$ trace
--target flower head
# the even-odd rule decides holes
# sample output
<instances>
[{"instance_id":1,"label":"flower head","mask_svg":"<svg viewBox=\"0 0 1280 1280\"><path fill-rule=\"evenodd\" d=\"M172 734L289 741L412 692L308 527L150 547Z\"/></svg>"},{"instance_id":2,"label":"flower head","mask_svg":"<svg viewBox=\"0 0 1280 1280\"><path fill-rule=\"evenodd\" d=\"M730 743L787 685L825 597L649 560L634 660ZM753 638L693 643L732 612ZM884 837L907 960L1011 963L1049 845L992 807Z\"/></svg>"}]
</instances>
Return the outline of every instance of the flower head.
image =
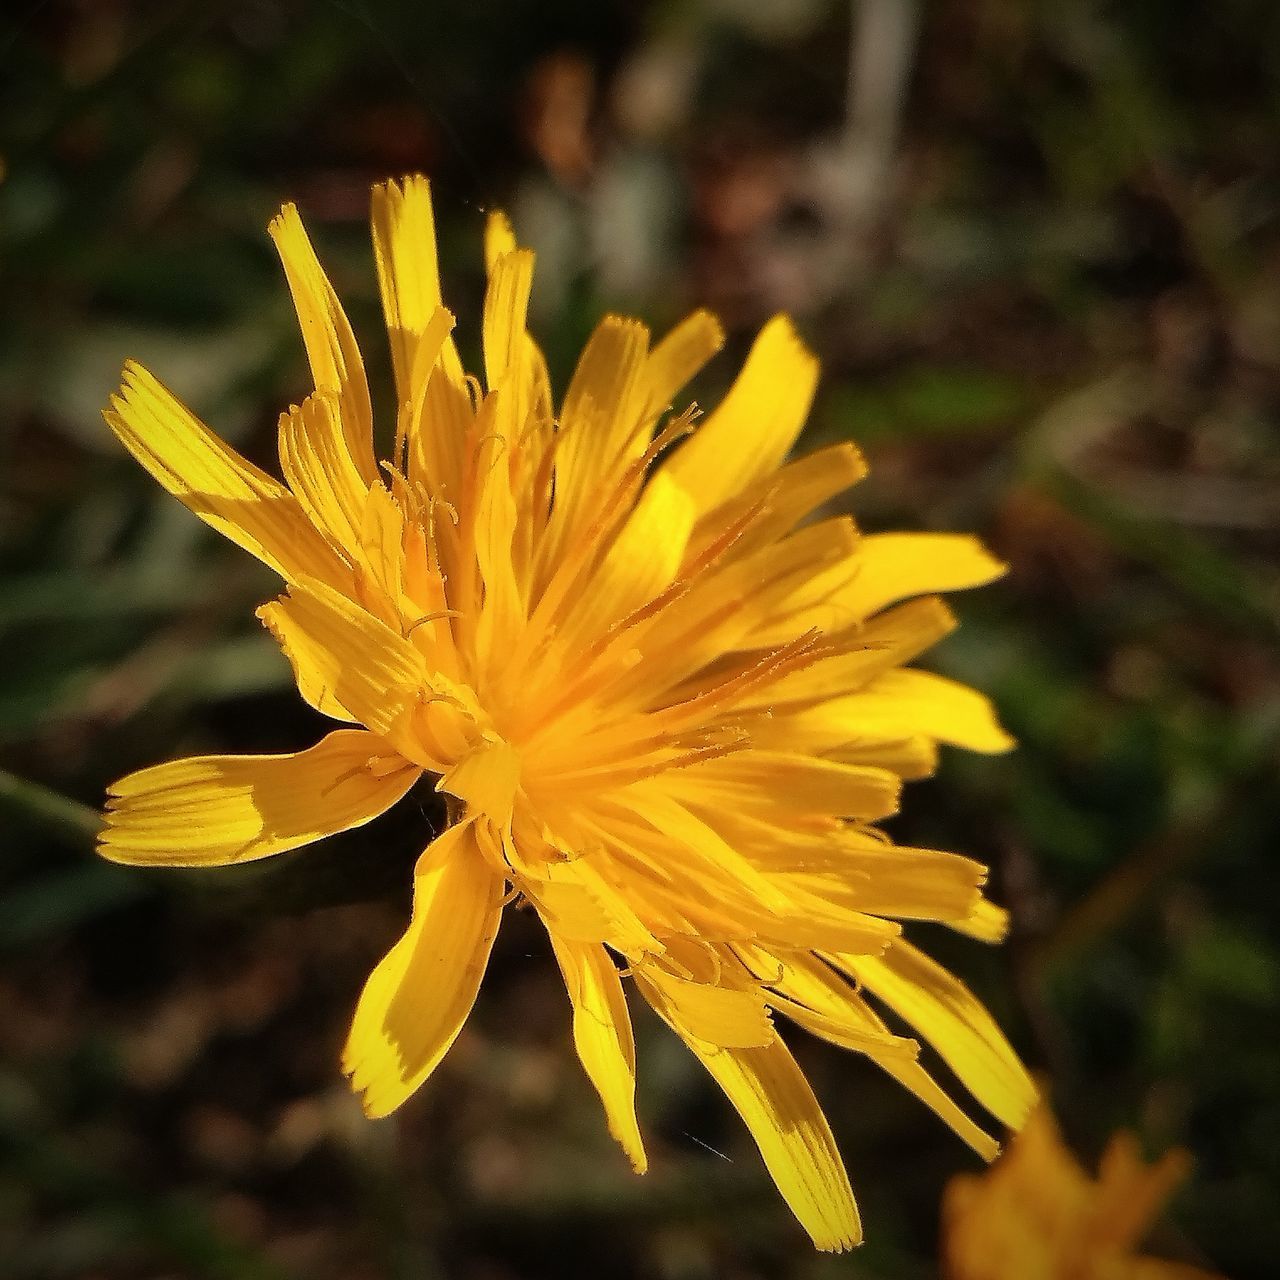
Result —
<instances>
[{"instance_id":1,"label":"flower head","mask_svg":"<svg viewBox=\"0 0 1280 1280\"><path fill-rule=\"evenodd\" d=\"M545 924L572 1003L574 1042L615 1135L638 1172L647 1166L634 1106L634 1055L623 973L709 1070L748 1125L781 1192L820 1248L844 1249L861 1239L855 1203L828 1124L771 1017L777 1011L814 1034L872 1057L988 1158L996 1145L918 1063L918 1042L889 1030L884 1008L928 1040L967 1090L1005 1126L1020 1125L1034 1094L1025 1072L987 1013L958 981L902 938L901 919L936 920L988 941L1003 933L1003 913L982 897L983 866L950 853L896 847L871 824L895 811L901 780L931 772L939 740L993 753L1011 745L979 693L907 665L955 625L935 592L987 583L1004 569L970 537L860 534L848 517L805 520L865 472L849 443L787 463L817 384L818 364L783 316L765 325L725 400L704 417L678 410L680 389L722 346L718 321L699 310L656 344L641 322L609 315L592 334L558 409L526 319L534 261L500 214L488 219L482 382L464 372L440 295L429 185L418 177L374 189L372 235L399 401L388 458L376 458L369 391L353 334L292 205L270 225L299 315L316 391L279 419L282 484L237 456L142 368L130 363L105 419L143 465L201 518L279 572L288 589L259 613L292 665L302 697L343 726L294 756L194 758L140 771L112 788L101 852L123 863L209 866L268 856L373 819L426 774L450 800L451 824L429 844L415 868L413 919L361 994L342 1063L370 1116L389 1114L423 1083L455 1039L474 1001L504 907L523 901Z\"/></svg>"},{"instance_id":2,"label":"flower head","mask_svg":"<svg viewBox=\"0 0 1280 1280\"><path fill-rule=\"evenodd\" d=\"M1174 1151L1148 1167L1142 1160L1136 1140L1129 1133L1114 1134L1103 1155L1097 1179L1090 1179L1068 1150L1047 1107L1038 1107L1002 1157L983 1177L964 1175L954 1178L946 1192L943 1210L943 1261L946 1280L1216 1280L1200 1268L1136 1255L1132 1252L1188 1169L1186 1153Z\"/></svg>"}]
</instances>

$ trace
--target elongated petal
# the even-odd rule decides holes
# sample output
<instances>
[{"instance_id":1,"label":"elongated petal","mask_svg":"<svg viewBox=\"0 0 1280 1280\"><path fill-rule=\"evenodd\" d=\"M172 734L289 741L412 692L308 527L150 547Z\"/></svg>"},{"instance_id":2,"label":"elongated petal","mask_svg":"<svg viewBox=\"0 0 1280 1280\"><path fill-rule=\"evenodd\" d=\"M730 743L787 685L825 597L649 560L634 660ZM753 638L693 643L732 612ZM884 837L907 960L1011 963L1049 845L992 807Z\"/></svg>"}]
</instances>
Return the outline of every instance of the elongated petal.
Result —
<instances>
[{"instance_id":1,"label":"elongated petal","mask_svg":"<svg viewBox=\"0 0 1280 1280\"><path fill-rule=\"evenodd\" d=\"M318 393L281 416L279 424L279 450L282 473L315 527L350 555L359 544L364 507L369 490L351 456L339 418L339 406L331 396Z\"/></svg>"},{"instance_id":2,"label":"elongated petal","mask_svg":"<svg viewBox=\"0 0 1280 1280\"><path fill-rule=\"evenodd\" d=\"M479 615L473 631L474 667L481 682L496 666L500 670L506 665L506 647L525 622L524 601L511 552L519 515L502 439L495 436L480 454L481 463L474 521L474 565L483 588L484 608L470 610ZM490 397L490 403L507 404L521 393L513 378ZM458 607L468 610L462 598Z\"/></svg>"},{"instance_id":3,"label":"elongated petal","mask_svg":"<svg viewBox=\"0 0 1280 1280\"><path fill-rule=\"evenodd\" d=\"M889 604L913 596L977 587L993 581L1006 573L1008 567L989 553L977 539L966 535L909 533L873 535L864 538L860 546L858 574L835 602L853 618L865 618Z\"/></svg>"},{"instance_id":4,"label":"elongated petal","mask_svg":"<svg viewBox=\"0 0 1280 1280\"><path fill-rule=\"evenodd\" d=\"M830 864L830 870L799 871L789 878L816 896L837 906L900 919L966 921L979 899L979 886L985 878L985 868L968 860L942 852L886 846L884 858L860 860L856 854Z\"/></svg>"},{"instance_id":5,"label":"elongated petal","mask_svg":"<svg viewBox=\"0 0 1280 1280\"><path fill-rule=\"evenodd\" d=\"M484 257L487 274L491 274L501 259L519 247L512 224L508 216L502 210L494 210L489 213L486 219L484 235Z\"/></svg>"},{"instance_id":6,"label":"elongated petal","mask_svg":"<svg viewBox=\"0 0 1280 1280\"><path fill-rule=\"evenodd\" d=\"M725 1049L704 1042L677 1023L670 1023L714 1078L746 1124L779 1191L820 1250L840 1252L859 1244L863 1236L854 1196L829 1126L807 1081L781 1037L759 1048ZM667 1012L659 1007L658 1012L670 1022Z\"/></svg>"},{"instance_id":7,"label":"elongated petal","mask_svg":"<svg viewBox=\"0 0 1280 1280\"><path fill-rule=\"evenodd\" d=\"M574 1042L581 1061L603 1104L610 1133L622 1147L637 1174L645 1172L648 1166L635 1112L635 1051L631 1023L617 968L603 946L573 941L549 932L572 1004Z\"/></svg>"},{"instance_id":8,"label":"elongated petal","mask_svg":"<svg viewBox=\"0 0 1280 1280\"><path fill-rule=\"evenodd\" d=\"M322 269L295 206L287 203L268 228L278 251L293 299L317 392L333 394L338 400L341 423L352 459L367 485L375 483L379 474L372 441L372 411L362 360L351 328L335 292Z\"/></svg>"},{"instance_id":9,"label":"elongated petal","mask_svg":"<svg viewBox=\"0 0 1280 1280\"><path fill-rule=\"evenodd\" d=\"M743 1048L764 1047L776 1038L759 988L745 989L691 981L667 972L657 962L634 967L635 979L648 1000L672 1024L682 1028L682 1034L721 1048Z\"/></svg>"},{"instance_id":10,"label":"elongated petal","mask_svg":"<svg viewBox=\"0 0 1280 1280\"><path fill-rule=\"evenodd\" d=\"M533 274L534 256L530 250L516 250L505 255L495 263L489 280L484 307L483 342L486 378L490 391L498 386L517 359L525 338L528 307Z\"/></svg>"},{"instance_id":11,"label":"elongated petal","mask_svg":"<svg viewBox=\"0 0 1280 1280\"><path fill-rule=\"evenodd\" d=\"M405 567L406 520L403 510L386 488L376 485L368 493L361 512L353 555L359 560L355 596L358 603L384 623L393 633L400 634L404 617L414 612L414 606L405 598Z\"/></svg>"},{"instance_id":12,"label":"elongated petal","mask_svg":"<svg viewBox=\"0 0 1280 1280\"><path fill-rule=\"evenodd\" d=\"M532 884L521 885L537 902L541 914L556 933L582 941L606 941L616 952L633 958L663 951L663 947L637 913L627 893L615 883L607 865L596 865L603 860L587 856L545 866L543 878Z\"/></svg>"},{"instance_id":13,"label":"elongated petal","mask_svg":"<svg viewBox=\"0 0 1280 1280\"><path fill-rule=\"evenodd\" d=\"M120 391L103 417L121 441L155 479L209 525L252 554L289 581L305 575L339 586L350 578L343 564L308 520L295 497L279 483L241 457L194 416L148 371L130 360L124 367Z\"/></svg>"},{"instance_id":14,"label":"elongated petal","mask_svg":"<svg viewBox=\"0 0 1280 1280\"><path fill-rule=\"evenodd\" d=\"M891 772L807 757L794 753L747 750L671 773L667 784L673 792L691 801L702 800L742 806L746 810L787 808L795 812L875 820L896 812L901 781Z\"/></svg>"},{"instance_id":15,"label":"elongated petal","mask_svg":"<svg viewBox=\"0 0 1280 1280\"><path fill-rule=\"evenodd\" d=\"M347 598L313 584L294 587L289 594L257 610L260 618L276 638L294 669L300 690L314 706L329 713L332 707L389 738L404 755L439 773L443 769L428 753L409 722L410 714L442 681L428 673L424 660L412 643Z\"/></svg>"},{"instance_id":16,"label":"elongated petal","mask_svg":"<svg viewBox=\"0 0 1280 1280\"><path fill-rule=\"evenodd\" d=\"M648 351L648 329L637 321L607 315L594 330L578 362L562 406L555 461L556 499L542 552L547 569L586 530L599 513L608 488L607 479L618 474L647 447L645 370Z\"/></svg>"},{"instance_id":17,"label":"elongated petal","mask_svg":"<svg viewBox=\"0 0 1280 1280\"><path fill-rule=\"evenodd\" d=\"M753 743L764 749L786 748L842 761L889 769L906 780L930 776L938 766L938 750L935 740L915 735L881 735L869 732L843 709L844 700L839 698L807 706L776 709L771 717L753 730Z\"/></svg>"},{"instance_id":18,"label":"elongated petal","mask_svg":"<svg viewBox=\"0 0 1280 1280\"><path fill-rule=\"evenodd\" d=\"M520 776L520 758L518 752L505 741L496 740L482 745L465 756L438 780L437 789L448 792L464 801L471 812L482 813L501 828L510 826L513 803Z\"/></svg>"},{"instance_id":19,"label":"elongated petal","mask_svg":"<svg viewBox=\"0 0 1280 1280\"><path fill-rule=\"evenodd\" d=\"M958 979L907 942L897 942L881 957L841 955L831 957L833 963L866 987L928 1040L978 1101L1007 1126L1016 1129L1023 1124L1037 1097L1033 1082L987 1010Z\"/></svg>"},{"instance_id":20,"label":"elongated petal","mask_svg":"<svg viewBox=\"0 0 1280 1280\"><path fill-rule=\"evenodd\" d=\"M1001 753L1012 749L1016 742L1002 729L990 700L972 688L935 674L912 669L896 669L879 676L860 691L825 707L829 714L843 718L853 736L864 734L872 738L903 738L923 736L984 753Z\"/></svg>"},{"instance_id":21,"label":"elongated petal","mask_svg":"<svg viewBox=\"0 0 1280 1280\"><path fill-rule=\"evenodd\" d=\"M740 556L755 550L790 532L804 517L863 478L867 472L867 465L860 451L851 442L841 442L790 462L776 471L767 473L741 491L736 497L703 516L686 554L692 559L747 511L763 506L763 513L737 543L735 550Z\"/></svg>"},{"instance_id":22,"label":"elongated petal","mask_svg":"<svg viewBox=\"0 0 1280 1280\"><path fill-rule=\"evenodd\" d=\"M382 813L405 794L421 772L376 735L359 730L337 730L310 749L295 754L268 756L207 756L174 761L130 774L112 786L98 851L113 861L140 865L215 866L264 858L361 825Z\"/></svg>"},{"instance_id":23,"label":"elongated petal","mask_svg":"<svg viewBox=\"0 0 1280 1280\"><path fill-rule=\"evenodd\" d=\"M842 558L852 548L855 536L850 522L840 519L817 523L781 541L764 546L750 556L739 557L697 581L696 587L662 611L648 630L645 640L650 651L665 650L653 673L661 689L699 678L717 679L715 660L730 652L774 648L798 639L805 629L793 629L776 644L758 641L754 630L766 618L775 599ZM650 483L678 492L685 492L663 472L658 472ZM772 694L762 691L757 701L772 702Z\"/></svg>"},{"instance_id":24,"label":"elongated petal","mask_svg":"<svg viewBox=\"0 0 1280 1280\"><path fill-rule=\"evenodd\" d=\"M962 920L947 922L952 929L976 940L991 943L997 943L1003 941L1009 930L1009 914L1007 910L983 898L979 900Z\"/></svg>"},{"instance_id":25,"label":"elongated petal","mask_svg":"<svg viewBox=\"0 0 1280 1280\"><path fill-rule=\"evenodd\" d=\"M769 989L766 997L771 1006L808 1029L823 1028L815 1034L859 1052L884 1055L905 1061L916 1061L920 1048L916 1041L889 1033L849 984L807 952L781 948L772 951L754 943L739 943L733 948L753 975Z\"/></svg>"},{"instance_id":26,"label":"elongated petal","mask_svg":"<svg viewBox=\"0 0 1280 1280\"><path fill-rule=\"evenodd\" d=\"M645 490L591 580L581 600L562 628L561 643L566 653L573 653L576 645L588 643L633 610L650 601L671 584L679 570L687 540L693 524L693 504L683 490L659 474Z\"/></svg>"},{"instance_id":27,"label":"elongated petal","mask_svg":"<svg viewBox=\"0 0 1280 1280\"><path fill-rule=\"evenodd\" d=\"M923 1102L981 1157L991 1161L999 1152L998 1144L968 1117L917 1061L918 1046L915 1042L890 1035L885 1023L871 1010L858 992L814 956L792 952L773 956L757 951L748 960L783 1000L774 1007L813 1034L842 1047L865 1053Z\"/></svg>"},{"instance_id":28,"label":"elongated petal","mask_svg":"<svg viewBox=\"0 0 1280 1280\"><path fill-rule=\"evenodd\" d=\"M809 410L817 383L818 363L799 338L787 317L777 316L760 332L740 375L727 395L691 438L664 464L664 470L690 493L701 512L709 512L779 467L799 436Z\"/></svg>"},{"instance_id":29,"label":"elongated petal","mask_svg":"<svg viewBox=\"0 0 1280 1280\"><path fill-rule=\"evenodd\" d=\"M450 828L426 850L415 873L413 918L407 930L370 976L357 1007L342 1064L369 1117L383 1117L397 1108L424 1082L453 1043L475 1001L500 920L503 884L477 849L471 823Z\"/></svg>"},{"instance_id":30,"label":"elongated petal","mask_svg":"<svg viewBox=\"0 0 1280 1280\"><path fill-rule=\"evenodd\" d=\"M957 621L947 606L938 597L926 597L905 603L883 613L837 639L845 650L810 664L790 674L755 698L746 700L764 705L797 704L822 701L855 693L885 671L912 660L953 631Z\"/></svg>"},{"instance_id":31,"label":"elongated petal","mask_svg":"<svg viewBox=\"0 0 1280 1280\"><path fill-rule=\"evenodd\" d=\"M700 310L690 315L666 335L649 353L645 371L648 384L647 414L654 416L673 406L673 398L723 346L724 332L717 318L708 311Z\"/></svg>"},{"instance_id":32,"label":"elongated petal","mask_svg":"<svg viewBox=\"0 0 1280 1280\"><path fill-rule=\"evenodd\" d=\"M383 309L389 336L397 391L402 403L416 402L422 391L421 381L429 374L430 365L420 370L417 355L421 340L442 304L435 229L429 181L417 174L400 183L388 182L372 188L372 220L373 242ZM458 387L462 386L463 370L452 339L445 338L440 349L441 365L447 377Z\"/></svg>"}]
</instances>

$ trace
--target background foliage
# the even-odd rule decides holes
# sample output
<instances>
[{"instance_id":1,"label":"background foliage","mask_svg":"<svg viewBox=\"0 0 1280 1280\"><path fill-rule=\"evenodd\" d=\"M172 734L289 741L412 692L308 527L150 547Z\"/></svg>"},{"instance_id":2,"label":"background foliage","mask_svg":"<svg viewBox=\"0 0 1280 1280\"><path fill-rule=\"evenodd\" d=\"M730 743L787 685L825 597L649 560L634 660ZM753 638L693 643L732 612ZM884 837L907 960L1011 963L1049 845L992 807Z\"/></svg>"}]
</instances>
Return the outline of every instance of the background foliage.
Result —
<instances>
[{"instance_id":1,"label":"background foliage","mask_svg":"<svg viewBox=\"0 0 1280 1280\"><path fill-rule=\"evenodd\" d=\"M687 0L683 2L235 0L220 4L52 3L6 6L0 57L0 814L0 1256L9 1277L476 1278L931 1277L939 1189L969 1157L926 1113L857 1059L800 1046L840 1138L864 1206L870 1243L851 1259L814 1257L771 1190L740 1127L661 1027L640 1023L641 1108L656 1167L637 1181L613 1148L568 1045L566 1004L543 940L525 917L508 918L476 1016L434 1083L394 1122L367 1124L337 1075L337 1052L364 973L398 931L432 798L272 870L206 876L129 873L88 857L91 809L117 774L185 751L295 749L317 731L251 608L275 589L266 574L163 496L110 439L98 415L125 356L138 357L253 457L269 459L276 412L306 392L301 343L263 227L283 199L297 199L352 314L378 385L390 386L365 221L369 182L416 169L434 178L450 304L474 336L482 209L501 202L540 253L535 320L559 379L602 308L632 309L659 327L697 303L724 313L739 346L775 308L791 310L825 362L810 441L853 436L874 465L854 499L863 526L979 529L1013 565L1007 582L957 602L965 625L936 662L992 691L1022 748L1005 760L946 758L940 779L913 787L894 834L989 860L1016 929L1003 951L936 940L1050 1081L1069 1136L1091 1158L1114 1125L1136 1125L1153 1149L1185 1143L1198 1163L1156 1246L1243 1279L1273 1275L1280 1248L1280 957L1275 934L1280 621L1280 9L1259 0L1009 3L1005 0ZM695 390L708 402L727 379L727 358Z\"/></svg>"}]
</instances>

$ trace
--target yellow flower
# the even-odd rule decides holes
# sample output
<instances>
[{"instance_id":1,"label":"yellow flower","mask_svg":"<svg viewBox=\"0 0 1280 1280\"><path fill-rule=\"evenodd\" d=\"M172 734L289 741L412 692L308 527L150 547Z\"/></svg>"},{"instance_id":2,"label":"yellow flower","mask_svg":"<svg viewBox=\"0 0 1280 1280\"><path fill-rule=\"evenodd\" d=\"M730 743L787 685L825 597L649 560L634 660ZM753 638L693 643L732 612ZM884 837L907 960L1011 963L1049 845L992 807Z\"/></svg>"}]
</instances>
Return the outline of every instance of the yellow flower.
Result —
<instances>
[{"instance_id":1,"label":"yellow flower","mask_svg":"<svg viewBox=\"0 0 1280 1280\"><path fill-rule=\"evenodd\" d=\"M983 1176L962 1175L952 1180L944 1197L942 1253L946 1280L1216 1280L1200 1268L1134 1255L1133 1249L1189 1168L1185 1153L1174 1151L1151 1166L1145 1165L1132 1134L1115 1134L1103 1155L1097 1180L1091 1180L1066 1148L1048 1109L1039 1106L1000 1160Z\"/></svg>"},{"instance_id":2,"label":"yellow flower","mask_svg":"<svg viewBox=\"0 0 1280 1280\"><path fill-rule=\"evenodd\" d=\"M869 1055L989 1159L997 1147L917 1062L918 1043L889 1031L878 1010L885 1007L931 1043L962 1084L1005 1126L1022 1123L1034 1088L990 1016L956 979L903 939L899 919L936 920L988 941L1003 935L1005 914L981 897L985 868L959 855L896 847L870 824L895 812L901 780L931 772L939 740L994 753L1011 745L981 694L906 665L955 625L935 592L987 583L1004 568L968 536L860 535L848 517L803 521L865 472L856 448L842 443L786 464L809 408L819 368L784 316L767 323L725 400L704 419L669 411L680 390L723 343L718 321L699 310L655 345L641 322L609 315L591 335L557 414L542 355L525 328L534 260L499 214L487 221L482 383L464 372L441 301L429 185L418 177L374 189L373 240L399 403L389 460L376 459L366 376L351 329L291 205L270 226L295 302L317 391L279 419L280 483L237 456L143 369L130 363L105 419L138 460L197 515L281 574L288 591L259 613L292 665L302 697L344 727L294 756L198 758L142 770L113 787L101 852L124 863L210 866L264 857L370 821L427 774L448 799L451 821L416 864L412 921L361 994L342 1064L371 1117L389 1114L425 1081L456 1037L475 999L504 906L523 900L545 923L572 1002L574 1043L615 1135L637 1172L647 1166L634 1106L634 1052L623 975L690 1047L742 1115L784 1197L821 1249L849 1248L862 1234L852 1194L827 1121L771 1018L776 1010L817 1036Z\"/></svg>"}]
</instances>

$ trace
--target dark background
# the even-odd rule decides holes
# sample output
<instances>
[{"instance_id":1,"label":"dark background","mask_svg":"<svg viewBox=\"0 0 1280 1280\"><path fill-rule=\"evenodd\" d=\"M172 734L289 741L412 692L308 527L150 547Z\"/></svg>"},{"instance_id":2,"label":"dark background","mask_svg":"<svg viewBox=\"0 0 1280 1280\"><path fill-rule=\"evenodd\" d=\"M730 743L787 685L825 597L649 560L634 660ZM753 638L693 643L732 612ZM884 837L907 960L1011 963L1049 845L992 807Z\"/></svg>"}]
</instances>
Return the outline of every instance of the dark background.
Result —
<instances>
[{"instance_id":1,"label":"dark background","mask_svg":"<svg viewBox=\"0 0 1280 1280\"><path fill-rule=\"evenodd\" d=\"M975 1162L933 1119L864 1061L803 1042L798 1049L832 1118L864 1209L869 1243L850 1259L816 1257L771 1188L739 1123L665 1030L640 1020L640 1107L654 1170L633 1179L571 1054L566 1001L544 940L525 915L508 913L478 1010L445 1066L395 1122L364 1122L336 1060L362 978L403 924L411 863L434 813L429 792L361 833L259 871L133 874L92 860L90 808L122 771L188 752L298 749L320 732L251 609L276 589L271 577L162 494L112 439L98 416L125 356L140 359L253 458L270 459L276 413L307 390L300 340L264 225L283 200L296 199L357 327L375 387L390 387L365 215L371 181L419 169L434 179L448 300L474 350L483 210L502 204L539 253L534 322L561 388L580 341L605 308L630 309L660 328L699 303L723 313L738 349L774 309L790 309L825 364L808 443L855 437L874 466L852 501L864 528L976 529L1013 565L1006 582L956 601L964 625L933 662L991 691L1022 748L999 760L946 754L939 779L911 787L895 836L982 857L1015 921L1005 949L925 937L987 1000L1051 1087L1068 1136L1088 1160L1117 1125L1136 1126L1152 1151L1185 1144L1197 1163L1152 1247L1245 1280L1273 1275L1280 1244L1280 1101L1277 746L1280 741L1280 9L1270 2L909 0L699 0L682 3L499 2L151 3L8 4L0 36L0 820L0 1273L7 1277L413 1278L922 1278L934 1275L937 1205L945 1178ZM712 403L733 363L722 358L694 390Z\"/></svg>"}]
</instances>

